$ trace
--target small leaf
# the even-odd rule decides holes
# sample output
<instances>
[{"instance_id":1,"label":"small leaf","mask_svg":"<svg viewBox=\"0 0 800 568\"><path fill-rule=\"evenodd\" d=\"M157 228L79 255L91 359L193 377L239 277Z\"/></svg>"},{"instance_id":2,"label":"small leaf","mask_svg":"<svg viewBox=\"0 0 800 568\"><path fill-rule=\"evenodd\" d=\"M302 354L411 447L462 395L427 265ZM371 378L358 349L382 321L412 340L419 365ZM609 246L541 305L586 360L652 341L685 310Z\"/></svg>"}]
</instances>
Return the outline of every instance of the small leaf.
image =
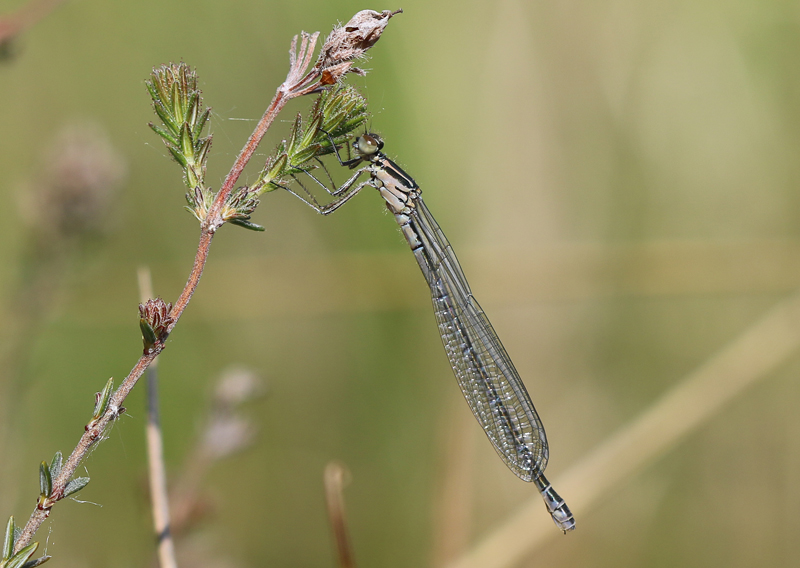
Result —
<instances>
[{"instance_id":1,"label":"small leaf","mask_svg":"<svg viewBox=\"0 0 800 568\"><path fill-rule=\"evenodd\" d=\"M52 492L52 478L49 466L44 460L40 465L39 477L40 483L40 494L45 497L49 497Z\"/></svg>"},{"instance_id":2,"label":"small leaf","mask_svg":"<svg viewBox=\"0 0 800 568\"><path fill-rule=\"evenodd\" d=\"M50 473L53 478L57 478L61 471L63 463L63 456L61 452L57 451L50 465Z\"/></svg>"},{"instance_id":3,"label":"small leaf","mask_svg":"<svg viewBox=\"0 0 800 568\"><path fill-rule=\"evenodd\" d=\"M145 81L145 84L148 91L153 101L157 101L160 99L160 95L151 81Z\"/></svg>"},{"instance_id":4,"label":"small leaf","mask_svg":"<svg viewBox=\"0 0 800 568\"><path fill-rule=\"evenodd\" d=\"M96 395L96 404L94 409L93 418L98 419L105 413L113 388L113 377L109 379L101 392Z\"/></svg>"},{"instance_id":5,"label":"small leaf","mask_svg":"<svg viewBox=\"0 0 800 568\"><path fill-rule=\"evenodd\" d=\"M140 327L143 339L144 347L145 349L149 349L151 347L156 343L157 339L155 332L153 328L146 319L140 317Z\"/></svg>"},{"instance_id":6,"label":"small leaf","mask_svg":"<svg viewBox=\"0 0 800 568\"><path fill-rule=\"evenodd\" d=\"M176 139L173 135L162 128L152 123L148 123L148 126L158 135L165 140L168 144L176 147L178 143L177 138Z\"/></svg>"},{"instance_id":7,"label":"small leaf","mask_svg":"<svg viewBox=\"0 0 800 568\"><path fill-rule=\"evenodd\" d=\"M199 118L193 130L193 134L194 134L196 138L199 138L202 131L210 115L210 109L206 109L203 113Z\"/></svg>"},{"instance_id":8,"label":"small leaf","mask_svg":"<svg viewBox=\"0 0 800 568\"><path fill-rule=\"evenodd\" d=\"M302 122L302 115L298 113L292 126L291 130L291 134L287 144L287 154L292 154L296 151L296 146L303 133Z\"/></svg>"},{"instance_id":9,"label":"small leaf","mask_svg":"<svg viewBox=\"0 0 800 568\"><path fill-rule=\"evenodd\" d=\"M198 92L195 91L190 94L184 119L185 122L192 126L196 124L200 110L200 98Z\"/></svg>"},{"instance_id":10,"label":"small leaf","mask_svg":"<svg viewBox=\"0 0 800 568\"><path fill-rule=\"evenodd\" d=\"M308 124L307 129L300 141L300 147L306 147L313 143L314 139L317 135L318 129L322 122L322 115L318 115L313 117L310 123Z\"/></svg>"},{"instance_id":11,"label":"small leaf","mask_svg":"<svg viewBox=\"0 0 800 568\"><path fill-rule=\"evenodd\" d=\"M5 538L3 546L1 560L7 560L12 555L15 541L15 525L14 518L12 515L9 519L5 533Z\"/></svg>"},{"instance_id":12,"label":"small leaf","mask_svg":"<svg viewBox=\"0 0 800 568\"><path fill-rule=\"evenodd\" d=\"M211 144L212 136L208 136L200 142L199 149L197 153L197 161L202 165L203 169L207 160L208 154Z\"/></svg>"},{"instance_id":13,"label":"small leaf","mask_svg":"<svg viewBox=\"0 0 800 568\"><path fill-rule=\"evenodd\" d=\"M265 231L265 227L255 224L243 219L231 219L229 222L232 224L251 230L261 232Z\"/></svg>"},{"instance_id":14,"label":"small leaf","mask_svg":"<svg viewBox=\"0 0 800 568\"><path fill-rule=\"evenodd\" d=\"M90 479L89 477L80 477L72 480L68 483L64 490L64 497L67 497L71 495L76 493L85 487L89 483Z\"/></svg>"},{"instance_id":15,"label":"small leaf","mask_svg":"<svg viewBox=\"0 0 800 568\"><path fill-rule=\"evenodd\" d=\"M5 564L4 568L22 568L38 547L39 542L35 542L22 549Z\"/></svg>"},{"instance_id":16,"label":"small leaf","mask_svg":"<svg viewBox=\"0 0 800 568\"><path fill-rule=\"evenodd\" d=\"M160 101L156 101L154 104L154 109L157 115L161 120L168 130L174 134L178 133L177 132L177 128L175 128L174 120L169 111L164 105L164 103Z\"/></svg>"},{"instance_id":17,"label":"small leaf","mask_svg":"<svg viewBox=\"0 0 800 568\"><path fill-rule=\"evenodd\" d=\"M172 108L170 109L176 126L180 125L184 115L183 104L183 94L181 86L178 81L171 84L171 91L169 100Z\"/></svg>"},{"instance_id":18,"label":"small leaf","mask_svg":"<svg viewBox=\"0 0 800 568\"><path fill-rule=\"evenodd\" d=\"M52 558L52 556L46 555L37 559L26 562L21 568L34 568L43 564Z\"/></svg>"},{"instance_id":19,"label":"small leaf","mask_svg":"<svg viewBox=\"0 0 800 568\"><path fill-rule=\"evenodd\" d=\"M180 134L180 152L186 157L187 161L194 156L194 143L192 133L188 123L183 123Z\"/></svg>"},{"instance_id":20,"label":"small leaf","mask_svg":"<svg viewBox=\"0 0 800 568\"><path fill-rule=\"evenodd\" d=\"M179 164L182 168L186 168L187 162L185 156L176 148L168 145L168 149L172 156Z\"/></svg>"}]
</instances>

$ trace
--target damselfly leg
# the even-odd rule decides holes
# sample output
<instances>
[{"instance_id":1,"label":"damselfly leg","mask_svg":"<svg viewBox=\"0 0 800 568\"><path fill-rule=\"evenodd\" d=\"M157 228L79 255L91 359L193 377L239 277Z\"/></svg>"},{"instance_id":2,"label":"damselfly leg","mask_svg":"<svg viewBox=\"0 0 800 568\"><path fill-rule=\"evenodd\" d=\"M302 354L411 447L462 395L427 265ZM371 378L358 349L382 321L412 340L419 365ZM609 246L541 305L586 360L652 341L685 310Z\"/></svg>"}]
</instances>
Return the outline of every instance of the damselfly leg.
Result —
<instances>
[{"instance_id":1,"label":"damselfly leg","mask_svg":"<svg viewBox=\"0 0 800 568\"><path fill-rule=\"evenodd\" d=\"M368 167L358 169L349 179L337 186L324 163L317 156L316 160L327 176L330 186L324 183L311 173L312 168L304 169L303 173L315 183L321 187L330 195L337 199L322 205L296 175L291 175L292 179L302 189L302 194L294 190L290 185L274 184L287 191L302 201L320 214L327 215L334 212L361 191L366 186L373 186L371 178L359 183L359 179L365 171L368 171ZM329 132L322 130L329 137L331 145L340 164L352 168L356 166L363 160L359 157L343 161L333 138Z\"/></svg>"}]
</instances>

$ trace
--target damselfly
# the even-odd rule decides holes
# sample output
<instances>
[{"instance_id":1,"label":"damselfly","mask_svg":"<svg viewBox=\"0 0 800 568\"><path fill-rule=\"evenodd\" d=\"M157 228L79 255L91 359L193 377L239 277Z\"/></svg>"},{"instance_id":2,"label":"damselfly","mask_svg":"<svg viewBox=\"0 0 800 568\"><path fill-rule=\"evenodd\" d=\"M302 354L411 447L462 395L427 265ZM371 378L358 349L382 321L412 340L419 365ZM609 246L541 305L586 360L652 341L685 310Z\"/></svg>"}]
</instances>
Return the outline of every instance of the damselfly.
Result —
<instances>
[{"instance_id":1,"label":"damselfly","mask_svg":"<svg viewBox=\"0 0 800 568\"><path fill-rule=\"evenodd\" d=\"M327 214L333 212L368 185L377 189L393 214L417 261L431 290L435 314L444 347L462 392L477 420L507 466L520 478L536 485L556 525L565 533L576 528L573 515L564 501L554 490L544 475L549 453L545 431L528 393L511 360L484 312L472 294L452 247L420 196L421 190L414 180L382 152L383 141L373 133L358 136L353 145L357 157L344 161L331 140L340 163L353 169L366 164L337 189L330 191L338 199L322 207L306 190L307 198L292 192L320 213ZM369 179L357 183L363 173L369 173Z\"/></svg>"}]
</instances>

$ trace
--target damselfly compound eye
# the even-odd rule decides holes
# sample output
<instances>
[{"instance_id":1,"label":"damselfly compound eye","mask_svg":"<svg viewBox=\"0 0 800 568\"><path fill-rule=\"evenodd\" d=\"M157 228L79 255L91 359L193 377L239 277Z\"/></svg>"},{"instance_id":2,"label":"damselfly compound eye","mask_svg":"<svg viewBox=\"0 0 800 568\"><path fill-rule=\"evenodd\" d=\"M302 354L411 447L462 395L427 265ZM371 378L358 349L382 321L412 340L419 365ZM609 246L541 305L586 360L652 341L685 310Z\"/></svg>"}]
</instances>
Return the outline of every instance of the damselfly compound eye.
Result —
<instances>
[{"instance_id":1,"label":"damselfly compound eye","mask_svg":"<svg viewBox=\"0 0 800 568\"><path fill-rule=\"evenodd\" d=\"M359 136L355 142L356 148L361 155L369 155L378 152L382 146L382 142L376 137L372 135L366 134L365 135Z\"/></svg>"}]
</instances>

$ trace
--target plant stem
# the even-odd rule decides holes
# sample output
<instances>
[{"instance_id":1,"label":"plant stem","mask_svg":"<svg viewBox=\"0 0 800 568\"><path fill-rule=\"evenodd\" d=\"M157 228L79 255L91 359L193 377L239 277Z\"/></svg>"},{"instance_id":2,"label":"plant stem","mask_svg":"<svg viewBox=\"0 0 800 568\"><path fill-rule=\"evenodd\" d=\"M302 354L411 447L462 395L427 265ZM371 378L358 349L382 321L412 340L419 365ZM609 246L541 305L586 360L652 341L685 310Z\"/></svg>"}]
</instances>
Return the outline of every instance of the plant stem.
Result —
<instances>
[{"instance_id":1,"label":"plant stem","mask_svg":"<svg viewBox=\"0 0 800 568\"><path fill-rule=\"evenodd\" d=\"M173 306L170 316L172 320L168 327L168 333L171 333L192 297L202 275L208 255L209 249L217 227L215 226L211 228L204 226L202 230L192 270L185 286L178 299Z\"/></svg>"},{"instance_id":2,"label":"plant stem","mask_svg":"<svg viewBox=\"0 0 800 568\"><path fill-rule=\"evenodd\" d=\"M327 49L327 58L308 70L319 34L300 33L300 49L296 49L298 36L294 37L290 51L290 70L232 167L202 223L200 238L192 270L184 288L169 314L166 336L171 333L189 303L202 275L214 235L225 222L220 213L243 170L252 157L266 132L289 100L313 92L339 81L349 68L349 62L359 57L376 42L389 19L398 12L382 12L363 11L358 13L348 25L353 24L353 29L337 28L337 49ZM86 427L83 435L57 477L52 480L52 491L45 501L40 500L15 545L15 553L29 544L37 530L48 516L53 505L63 498L65 489L78 467L95 443L101 440L106 429L124 410L121 405L145 371L165 347L165 336L148 348L110 399L106 410L100 418L92 420ZM366 33L362 28L366 24Z\"/></svg>"},{"instance_id":3,"label":"plant stem","mask_svg":"<svg viewBox=\"0 0 800 568\"><path fill-rule=\"evenodd\" d=\"M214 201L207 217L202 226L200 238L192 270L185 286L170 313L171 321L167 328L167 334L171 333L189 303L202 275L208 256L210 246L217 229L224 223L220 215L221 209L239 177L256 150L258 145L278 114L290 99L306 93L297 89L308 81L306 77L298 82L296 78L298 71L305 71L310 61L317 35L302 34L300 58L295 57L296 36L292 45L292 64L287 79L278 89L272 101L234 163ZM87 425L86 430L77 446L65 463L61 472L53 481L52 502L56 502L63 497L64 490L79 465L95 443L100 440L105 429L120 413L121 405L146 369L165 347L164 342L157 342L147 353L143 354L135 366L110 399L107 410L101 418ZM51 507L41 508L37 505L15 546L15 551L19 551L30 543L33 536L50 513Z\"/></svg>"},{"instance_id":4,"label":"plant stem","mask_svg":"<svg viewBox=\"0 0 800 568\"><path fill-rule=\"evenodd\" d=\"M297 35L293 38L290 54L290 70L286 79L277 90L270 104L243 148L217 194L208 214L208 221L214 223L218 222L219 213L244 169L249 162L267 131L277 116L289 100L309 93L308 85L318 78L319 74L311 72L302 77L310 63L318 36L318 32L310 35L304 32L301 36L301 44L299 54L297 50Z\"/></svg>"},{"instance_id":5,"label":"plant stem","mask_svg":"<svg viewBox=\"0 0 800 568\"><path fill-rule=\"evenodd\" d=\"M110 423L118 417L121 412L122 404L147 368L164 348L165 344L159 341L148 352L143 354L120 386L110 398L107 409L101 418L88 424L78 444L65 463L59 475L53 480L52 501L54 503L61 499L67 484L73 476L79 465L93 447L102 437L103 433ZM207 260L209 248L216 229L212 226L211 228L203 227L192 271L184 289L170 314L173 320L168 329L172 330L188 304L198 284ZM49 516L52 507L41 508L37 505L15 546L15 553L28 545L41 525Z\"/></svg>"},{"instance_id":6,"label":"plant stem","mask_svg":"<svg viewBox=\"0 0 800 568\"><path fill-rule=\"evenodd\" d=\"M242 150L238 156L233 166L222 185L209 212L209 217L215 217L219 212L243 171L275 118L292 96L288 96L285 90L286 82L279 89Z\"/></svg>"},{"instance_id":7,"label":"plant stem","mask_svg":"<svg viewBox=\"0 0 800 568\"><path fill-rule=\"evenodd\" d=\"M96 442L100 440L105 429L120 413L120 406L147 367L162 349L160 345L147 354L143 354L119 388L112 396L109 402L107 411L101 418L87 427L78 444L64 464L60 474L52 481L52 500L57 501L62 498L66 486L81 462ZM49 516L52 507L42 508L37 506L23 530L14 550L15 554L30 543L33 536L42 524Z\"/></svg>"}]
</instances>

